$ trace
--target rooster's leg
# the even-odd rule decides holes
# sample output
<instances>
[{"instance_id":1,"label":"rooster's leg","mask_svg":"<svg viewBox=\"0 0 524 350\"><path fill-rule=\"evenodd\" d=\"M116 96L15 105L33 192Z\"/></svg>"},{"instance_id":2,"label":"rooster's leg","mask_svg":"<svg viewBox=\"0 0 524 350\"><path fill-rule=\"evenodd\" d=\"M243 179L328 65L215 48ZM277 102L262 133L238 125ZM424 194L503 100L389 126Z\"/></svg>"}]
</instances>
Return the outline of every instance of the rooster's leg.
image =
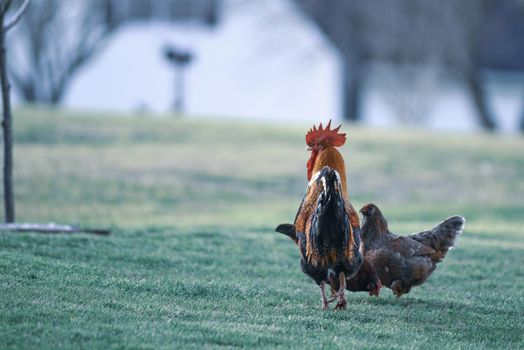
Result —
<instances>
[{"instance_id":1,"label":"rooster's leg","mask_svg":"<svg viewBox=\"0 0 524 350\"><path fill-rule=\"evenodd\" d=\"M325 289L326 282L324 281L322 281L319 286L321 290L322 309L323 310L329 310L328 303L333 300L328 301L326 296Z\"/></svg>"},{"instance_id":2,"label":"rooster's leg","mask_svg":"<svg viewBox=\"0 0 524 350\"><path fill-rule=\"evenodd\" d=\"M333 301L335 297L336 298L337 295L336 290L334 286L335 285L333 276L331 273L329 276L330 283L331 297Z\"/></svg>"},{"instance_id":3,"label":"rooster's leg","mask_svg":"<svg viewBox=\"0 0 524 350\"><path fill-rule=\"evenodd\" d=\"M345 273L341 272L339 275L340 287L338 292L339 300L334 310L339 309L346 309L347 302L345 296L346 281L345 277Z\"/></svg>"}]
</instances>

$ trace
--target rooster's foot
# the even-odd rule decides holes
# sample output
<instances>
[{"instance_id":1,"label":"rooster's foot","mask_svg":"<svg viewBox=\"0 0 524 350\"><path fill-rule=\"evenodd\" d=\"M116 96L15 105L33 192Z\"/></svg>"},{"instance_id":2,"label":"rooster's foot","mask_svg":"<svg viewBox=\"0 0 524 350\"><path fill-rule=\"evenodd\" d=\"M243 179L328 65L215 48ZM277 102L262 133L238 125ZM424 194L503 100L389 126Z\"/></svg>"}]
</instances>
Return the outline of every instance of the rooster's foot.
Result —
<instances>
[{"instance_id":1,"label":"rooster's foot","mask_svg":"<svg viewBox=\"0 0 524 350\"><path fill-rule=\"evenodd\" d=\"M335 308L335 310L341 310L346 309L347 302L345 296L346 283L345 276L345 275L342 271L339 275L340 284L340 288L338 292L338 296L339 300Z\"/></svg>"},{"instance_id":2,"label":"rooster's foot","mask_svg":"<svg viewBox=\"0 0 524 350\"><path fill-rule=\"evenodd\" d=\"M336 306L335 305L335 310L345 310L347 305L347 302L344 296L342 295L339 300Z\"/></svg>"}]
</instances>

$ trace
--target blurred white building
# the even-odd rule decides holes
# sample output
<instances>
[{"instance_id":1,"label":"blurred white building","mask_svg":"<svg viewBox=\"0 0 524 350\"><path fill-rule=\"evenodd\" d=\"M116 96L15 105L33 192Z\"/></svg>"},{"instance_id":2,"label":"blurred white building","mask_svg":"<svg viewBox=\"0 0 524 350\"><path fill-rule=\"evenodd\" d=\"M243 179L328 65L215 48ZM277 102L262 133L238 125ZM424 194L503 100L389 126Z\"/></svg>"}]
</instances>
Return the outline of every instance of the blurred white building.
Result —
<instances>
[{"instance_id":1,"label":"blurred white building","mask_svg":"<svg viewBox=\"0 0 524 350\"><path fill-rule=\"evenodd\" d=\"M194 53L195 59L187 73L187 113L193 116L213 116L266 119L270 120L287 119L315 121L331 118L339 119L341 102L339 87L341 83L338 58L336 52L311 23L304 18L288 0L270 0L246 2L229 0L216 27L208 27L189 22L174 25L166 21L137 21L122 27L114 36L106 49L83 70L74 81L65 99L65 105L70 108L133 112L169 112L174 100L174 71L161 53L166 44L174 44ZM404 91L389 82L393 77L378 65L366 87L364 102L366 121L375 125L391 126L397 123L399 110L414 109L410 112L417 115L419 109L424 116L423 121L436 128L465 129L477 128L474 111L461 87L441 80L436 73L429 72L423 76L417 76L417 85ZM491 103L499 118L503 130L514 129L521 107L524 87L522 76L493 74L488 89L491 93ZM167 2L157 1L152 14L170 18ZM124 5L116 11L136 11Z\"/></svg>"},{"instance_id":2,"label":"blurred white building","mask_svg":"<svg viewBox=\"0 0 524 350\"><path fill-rule=\"evenodd\" d=\"M248 117L277 119L282 118L308 119L313 120L338 115L337 68L336 55L315 30L286 3L273 1L273 6L254 5L230 7L219 26L211 28L192 23L175 25L160 21L138 22L127 25L117 32L106 49L76 78L66 98L65 105L72 108L135 111L168 112L173 103L174 95L174 71L163 56L162 50L166 44L174 44L193 52L196 57L187 74L187 113L194 115L215 115L229 117ZM318 46L326 49L318 51Z\"/></svg>"}]
</instances>

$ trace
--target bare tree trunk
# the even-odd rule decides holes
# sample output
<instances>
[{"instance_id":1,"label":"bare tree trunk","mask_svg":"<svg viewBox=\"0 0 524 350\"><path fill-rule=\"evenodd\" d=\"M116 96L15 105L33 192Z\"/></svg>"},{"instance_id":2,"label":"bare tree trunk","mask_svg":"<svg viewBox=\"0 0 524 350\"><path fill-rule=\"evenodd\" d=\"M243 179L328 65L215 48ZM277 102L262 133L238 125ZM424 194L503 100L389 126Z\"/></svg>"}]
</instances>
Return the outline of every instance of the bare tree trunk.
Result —
<instances>
[{"instance_id":1,"label":"bare tree trunk","mask_svg":"<svg viewBox=\"0 0 524 350\"><path fill-rule=\"evenodd\" d=\"M524 133L524 93L523 91L522 100L522 107L520 123L519 127L521 132Z\"/></svg>"},{"instance_id":2,"label":"bare tree trunk","mask_svg":"<svg viewBox=\"0 0 524 350\"><path fill-rule=\"evenodd\" d=\"M15 212L12 177L13 172L12 137L12 119L10 101L10 85L8 79L6 65L6 56L5 39L7 30L4 25L5 10L0 14L0 74L3 108L3 118L2 122L4 141L4 166L3 171L4 189L5 215L4 219L6 223L11 223L15 221Z\"/></svg>"},{"instance_id":3,"label":"bare tree trunk","mask_svg":"<svg viewBox=\"0 0 524 350\"><path fill-rule=\"evenodd\" d=\"M488 106L486 98L486 93L483 84L483 80L481 76L481 72L477 69L474 69L467 72L465 78L467 89L470 94L477 112L480 124L484 129L493 132L497 127L497 125Z\"/></svg>"},{"instance_id":4,"label":"bare tree trunk","mask_svg":"<svg viewBox=\"0 0 524 350\"><path fill-rule=\"evenodd\" d=\"M360 121L361 119L362 90L363 84L363 76L362 68L356 64L352 65L346 61L343 68L344 69L343 78L343 116L345 120L354 121Z\"/></svg>"}]
</instances>

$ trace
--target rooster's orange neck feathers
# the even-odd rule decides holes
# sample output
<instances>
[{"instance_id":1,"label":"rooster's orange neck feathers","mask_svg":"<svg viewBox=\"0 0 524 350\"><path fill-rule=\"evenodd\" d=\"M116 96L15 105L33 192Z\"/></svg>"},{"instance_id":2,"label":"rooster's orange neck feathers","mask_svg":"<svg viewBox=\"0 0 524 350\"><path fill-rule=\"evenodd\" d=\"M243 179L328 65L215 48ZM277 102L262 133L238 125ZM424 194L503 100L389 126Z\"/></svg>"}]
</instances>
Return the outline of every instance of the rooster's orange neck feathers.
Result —
<instances>
[{"instance_id":1,"label":"rooster's orange neck feathers","mask_svg":"<svg viewBox=\"0 0 524 350\"><path fill-rule=\"evenodd\" d=\"M316 156L312 170L312 175L319 171L325 166L328 166L338 172L341 180L342 189L344 194L344 198L348 198L346 179L346 175L345 166L344 160L341 154L335 147L330 146L320 150Z\"/></svg>"}]
</instances>

